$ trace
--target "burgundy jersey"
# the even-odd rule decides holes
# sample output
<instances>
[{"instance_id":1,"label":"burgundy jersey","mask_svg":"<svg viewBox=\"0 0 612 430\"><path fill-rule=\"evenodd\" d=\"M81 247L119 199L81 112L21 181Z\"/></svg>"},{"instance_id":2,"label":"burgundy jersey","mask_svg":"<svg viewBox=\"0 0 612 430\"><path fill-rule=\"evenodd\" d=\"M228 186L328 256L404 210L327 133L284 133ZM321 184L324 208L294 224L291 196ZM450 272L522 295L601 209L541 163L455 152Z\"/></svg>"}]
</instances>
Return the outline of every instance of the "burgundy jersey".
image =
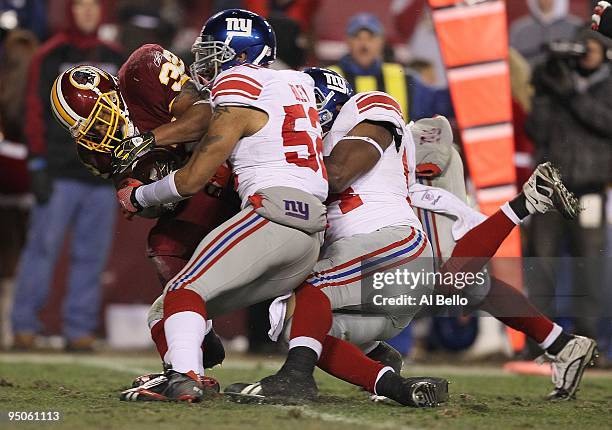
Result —
<instances>
[{"instance_id":1,"label":"burgundy jersey","mask_svg":"<svg viewBox=\"0 0 612 430\"><path fill-rule=\"evenodd\" d=\"M184 83L189 80L184 63L175 55L156 44L145 44L134 51L119 70L119 85L120 91L128 107L130 118L140 133L150 131L159 126L170 122L173 118L171 111L173 101L180 92Z\"/></svg>"}]
</instances>

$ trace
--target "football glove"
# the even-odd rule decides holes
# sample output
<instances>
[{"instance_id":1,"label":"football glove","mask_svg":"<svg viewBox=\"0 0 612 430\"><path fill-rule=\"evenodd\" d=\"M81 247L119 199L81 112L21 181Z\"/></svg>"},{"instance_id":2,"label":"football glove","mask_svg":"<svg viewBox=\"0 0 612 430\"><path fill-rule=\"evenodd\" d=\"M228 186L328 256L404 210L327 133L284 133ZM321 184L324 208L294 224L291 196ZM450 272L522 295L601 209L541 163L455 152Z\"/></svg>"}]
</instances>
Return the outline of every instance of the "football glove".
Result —
<instances>
[{"instance_id":1,"label":"football glove","mask_svg":"<svg viewBox=\"0 0 612 430\"><path fill-rule=\"evenodd\" d=\"M594 9L592 17L591 26L592 29L595 30L608 37L612 37L612 12L611 3L606 1L599 1Z\"/></svg>"},{"instance_id":2,"label":"football glove","mask_svg":"<svg viewBox=\"0 0 612 430\"><path fill-rule=\"evenodd\" d=\"M117 198L121 206L122 210L126 212L131 214L135 214L143 210L143 208L138 202L135 197L135 191L138 187L143 185L143 183L135 179L131 178L126 178L120 185L117 192Z\"/></svg>"},{"instance_id":3,"label":"football glove","mask_svg":"<svg viewBox=\"0 0 612 430\"><path fill-rule=\"evenodd\" d=\"M154 148L156 143L154 134L151 132L147 132L143 134L130 137L123 140L118 146L114 148L112 155L112 163L111 165L113 174L121 173L128 169L136 159Z\"/></svg>"}]
</instances>

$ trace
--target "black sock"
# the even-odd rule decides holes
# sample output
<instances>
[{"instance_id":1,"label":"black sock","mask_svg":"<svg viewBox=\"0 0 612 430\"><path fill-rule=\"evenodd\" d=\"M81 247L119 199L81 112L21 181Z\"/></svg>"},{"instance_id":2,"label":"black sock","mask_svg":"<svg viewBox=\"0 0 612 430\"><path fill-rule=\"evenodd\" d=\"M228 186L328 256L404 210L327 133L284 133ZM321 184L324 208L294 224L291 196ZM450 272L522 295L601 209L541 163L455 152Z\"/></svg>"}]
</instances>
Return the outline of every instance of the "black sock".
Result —
<instances>
[{"instance_id":1,"label":"black sock","mask_svg":"<svg viewBox=\"0 0 612 430\"><path fill-rule=\"evenodd\" d=\"M376 394L380 396L384 396L396 400L401 396L403 386L402 385L402 378L397 374L393 371L387 371L380 377L375 386Z\"/></svg>"},{"instance_id":2,"label":"black sock","mask_svg":"<svg viewBox=\"0 0 612 430\"><path fill-rule=\"evenodd\" d=\"M510 207L517 216L521 220L525 218L530 215L526 205L526 199L525 195L521 191L521 193L517 195L514 199L509 202Z\"/></svg>"},{"instance_id":3,"label":"black sock","mask_svg":"<svg viewBox=\"0 0 612 430\"><path fill-rule=\"evenodd\" d=\"M318 357L315 351L305 346L299 346L289 350L286 361L281 368L278 373L296 372L303 373L312 374L318 361Z\"/></svg>"},{"instance_id":4,"label":"black sock","mask_svg":"<svg viewBox=\"0 0 612 430\"><path fill-rule=\"evenodd\" d=\"M546 352L552 355L556 355L566 346L569 341L573 339L573 336L563 331L557 338L546 350Z\"/></svg>"}]
</instances>

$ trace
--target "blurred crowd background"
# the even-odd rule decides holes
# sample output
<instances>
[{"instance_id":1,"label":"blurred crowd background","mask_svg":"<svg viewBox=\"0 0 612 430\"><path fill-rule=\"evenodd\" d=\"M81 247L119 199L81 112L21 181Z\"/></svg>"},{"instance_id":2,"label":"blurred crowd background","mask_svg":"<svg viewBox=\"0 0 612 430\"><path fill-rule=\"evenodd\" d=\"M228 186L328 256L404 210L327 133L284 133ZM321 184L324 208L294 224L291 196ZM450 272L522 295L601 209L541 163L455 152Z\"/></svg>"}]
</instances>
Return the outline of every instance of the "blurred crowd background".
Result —
<instances>
[{"instance_id":1,"label":"blurred crowd background","mask_svg":"<svg viewBox=\"0 0 612 430\"><path fill-rule=\"evenodd\" d=\"M60 348L84 352L97 347L103 338L110 347L145 347L148 335L143 323L146 310L161 288L145 255L146 239L152 220L124 220L119 214L111 185L90 175L78 162L68 135L54 123L48 101L50 87L57 74L73 63L94 62L113 74L132 51L144 43L157 43L191 63L190 47L206 19L219 10L238 6L268 17L278 36L278 61L274 67L298 69L308 65L335 66L361 91L376 88L390 91L406 108L412 120L439 114L454 118L445 70L426 0L0 0L0 237L1 339L3 348L33 349ZM534 284L533 298L558 295L592 298L581 302L590 318L560 318L560 322L578 333L598 338L605 356L612 357L611 283L610 254L612 211L607 196L612 176L612 79L609 62L612 57L612 42L585 28L595 1L583 0L506 0L509 34L517 187L521 186L539 161L553 159L559 165L570 188L594 210L570 224L554 213L539 217L521 230L525 257L585 257L598 263L577 277L566 267L552 267ZM418 320L394 344L417 361L428 351L469 356L495 354L530 356L529 348L512 352L501 327L488 318L461 317ZM265 304L216 321L216 327L230 349L260 353L273 353L277 347L267 341L267 308ZM539 302L551 315L559 306ZM21 284L36 284L36 292L20 289ZM405 83L399 93L392 93L398 79ZM560 40L569 43L549 45Z\"/></svg>"}]
</instances>

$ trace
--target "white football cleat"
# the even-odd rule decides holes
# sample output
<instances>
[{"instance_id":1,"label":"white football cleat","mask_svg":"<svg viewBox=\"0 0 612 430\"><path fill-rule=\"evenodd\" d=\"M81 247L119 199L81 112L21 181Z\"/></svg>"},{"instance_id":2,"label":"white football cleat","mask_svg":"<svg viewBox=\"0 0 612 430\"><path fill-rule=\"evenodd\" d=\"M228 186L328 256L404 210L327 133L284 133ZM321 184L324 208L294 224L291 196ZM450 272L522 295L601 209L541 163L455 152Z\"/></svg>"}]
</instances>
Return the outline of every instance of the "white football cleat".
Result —
<instances>
[{"instance_id":1,"label":"white football cleat","mask_svg":"<svg viewBox=\"0 0 612 430\"><path fill-rule=\"evenodd\" d=\"M545 213L554 208L558 210L566 219L574 219L581 211L578 201L572 192L569 191L562 182L560 173L550 162L546 162L537 166L535 170L523 187L523 192L526 198L526 205L530 214L541 213Z\"/></svg>"},{"instance_id":2,"label":"white football cleat","mask_svg":"<svg viewBox=\"0 0 612 430\"><path fill-rule=\"evenodd\" d=\"M552 375L552 381L555 387L553 391L547 396L547 400L570 400L574 397L579 385L586 367L588 364L592 364L594 359L597 355L595 340L581 336L574 336L557 355L553 356L547 353L540 357L538 361L551 361Z\"/></svg>"}]
</instances>

